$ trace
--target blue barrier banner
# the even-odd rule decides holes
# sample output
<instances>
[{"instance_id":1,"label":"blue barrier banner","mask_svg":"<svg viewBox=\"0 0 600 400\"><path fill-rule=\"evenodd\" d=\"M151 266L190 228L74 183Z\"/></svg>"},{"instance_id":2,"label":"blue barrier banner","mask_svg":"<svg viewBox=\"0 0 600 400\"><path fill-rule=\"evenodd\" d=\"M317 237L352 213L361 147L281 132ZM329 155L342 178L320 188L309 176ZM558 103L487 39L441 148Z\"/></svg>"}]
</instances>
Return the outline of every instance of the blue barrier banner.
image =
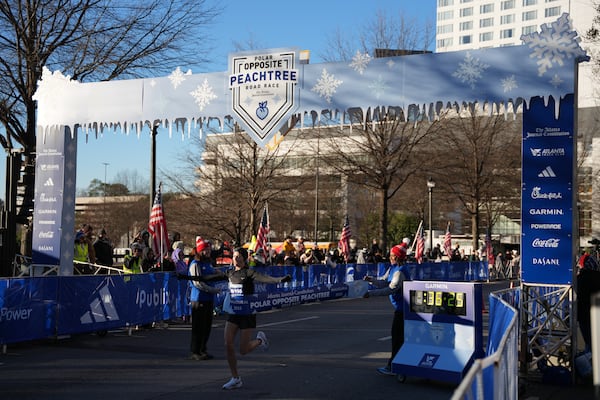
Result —
<instances>
[{"instance_id":1,"label":"blue barrier banner","mask_svg":"<svg viewBox=\"0 0 600 400\"><path fill-rule=\"evenodd\" d=\"M166 320L190 314L189 293L189 281L183 280L179 281L173 273L148 273L150 274L64 276L0 279L0 343L11 343L63 335L114 329ZM278 277L292 275L292 281L284 284L268 284L256 283L251 308L257 312L315 301L334 299L347 296L351 293L353 297L360 296L364 288L357 281L355 285L349 282L361 280L367 275L381 278L389 267L387 263L373 264L352 264L296 266L274 266L257 268L259 272ZM487 263L456 262L444 263L409 264L411 279L480 280L483 270L487 271ZM215 298L215 307L222 307L228 290L227 281L215 283L223 291Z\"/></svg>"},{"instance_id":2,"label":"blue barrier banner","mask_svg":"<svg viewBox=\"0 0 600 400\"><path fill-rule=\"evenodd\" d=\"M42 278L25 278L0 280L0 343L5 344L50 337L55 335L56 310L58 301L58 277L46 277Z\"/></svg>"},{"instance_id":3,"label":"blue barrier banner","mask_svg":"<svg viewBox=\"0 0 600 400\"><path fill-rule=\"evenodd\" d=\"M123 280L123 276L114 275L106 276L88 276L82 277L76 276L60 277L60 301L58 306L57 333L59 335L88 332L118 328L126 325L129 318L129 301L128 290Z\"/></svg>"}]
</instances>

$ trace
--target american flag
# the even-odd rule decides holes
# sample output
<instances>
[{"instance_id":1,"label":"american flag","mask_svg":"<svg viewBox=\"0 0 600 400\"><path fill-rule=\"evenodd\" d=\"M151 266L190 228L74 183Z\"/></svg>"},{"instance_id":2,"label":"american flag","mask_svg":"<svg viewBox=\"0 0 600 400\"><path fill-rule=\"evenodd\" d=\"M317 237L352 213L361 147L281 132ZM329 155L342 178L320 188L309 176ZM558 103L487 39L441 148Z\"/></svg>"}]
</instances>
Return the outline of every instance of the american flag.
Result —
<instances>
[{"instance_id":1,"label":"american flag","mask_svg":"<svg viewBox=\"0 0 600 400\"><path fill-rule=\"evenodd\" d=\"M452 253L451 238L450 226L450 222L448 222L447 227L446 233L445 233L443 245L445 254L450 258Z\"/></svg>"},{"instance_id":2,"label":"american flag","mask_svg":"<svg viewBox=\"0 0 600 400\"><path fill-rule=\"evenodd\" d=\"M339 241L338 246L341 250L341 255L347 260L350 254L350 245L349 241L351 236L351 231L349 223L349 218L346 214L343 227Z\"/></svg>"},{"instance_id":3,"label":"american flag","mask_svg":"<svg viewBox=\"0 0 600 400\"><path fill-rule=\"evenodd\" d=\"M425 243L422 226L421 226L417 234L416 246L415 257L417 261L419 264L423 262Z\"/></svg>"},{"instance_id":4,"label":"american flag","mask_svg":"<svg viewBox=\"0 0 600 400\"><path fill-rule=\"evenodd\" d=\"M270 227L268 213L268 209L266 205L265 205L262 217L258 231L256 242L255 250L257 253L259 249L263 249L264 256L268 256L267 251L267 236L270 231Z\"/></svg>"},{"instance_id":5,"label":"american flag","mask_svg":"<svg viewBox=\"0 0 600 400\"><path fill-rule=\"evenodd\" d=\"M166 221L163 210L161 193L162 183L159 186L155 196L148 226L148 230L153 240L152 248L154 249L154 253L159 256L161 261L168 253L169 243Z\"/></svg>"},{"instance_id":6,"label":"american flag","mask_svg":"<svg viewBox=\"0 0 600 400\"><path fill-rule=\"evenodd\" d=\"M491 241L491 234L489 228L488 229L486 235L485 242L487 261L488 259L488 265L493 265L495 264L495 260L493 248Z\"/></svg>"}]
</instances>

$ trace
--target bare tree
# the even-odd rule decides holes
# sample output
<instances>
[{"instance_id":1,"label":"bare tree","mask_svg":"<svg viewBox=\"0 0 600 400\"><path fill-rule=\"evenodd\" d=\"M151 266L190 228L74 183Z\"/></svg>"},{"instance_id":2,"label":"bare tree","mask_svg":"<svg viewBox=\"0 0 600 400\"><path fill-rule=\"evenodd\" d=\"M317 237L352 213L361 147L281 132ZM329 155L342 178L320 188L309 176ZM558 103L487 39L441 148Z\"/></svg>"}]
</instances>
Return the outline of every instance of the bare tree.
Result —
<instances>
[{"instance_id":1,"label":"bare tree","mask_svg":"<svg viewBox=\"0 0 600 400\"><path fill-rule=\"evenodd\" d=\"M477 249L482 208L486 211L487 226L489 230L498 216L518 206L520 199L520 174L516 173L520 168L521 152L520 154L521 134L518 121L510 119L502 113L486 113L476 104L470 104L460 110L460 114L456 113L443 120L443 127L432 149L445 157L439 157L439 165L436 182L448 193L458 198L464 209L471 217L471 233L473 237L473 250Z\"/></svg>"},{"instance_id":2,"label":"bare tree","mask_svg":"<svg viewBox=\"0 0 600 400\"><path fill-rule=\"evenodd\" d=\"M196 151L187 152L182 161L188 174L172 174L172 185L189 199L184 216L180 215L176 217L181 222L187 215L187 220L196 220L203 234L227 240L232 239L239 243L244 241L257 232L263 207L268 202L270 215L289 210L295 188L308 179L310 175L299 173L290 173L288 155L294 147L297 151L297 143L294 136L287 137L284 143L272 150L260 148L244 131L235 133L210 135L204 142L198 139L194 139ZM296 159L304 167L303 172L310 171L312 159L300 157ZM289 218L272 218L272 221L289 221Z\"/></svg>"},{"instance_id":3,"label":"bare tree","mask_svg":"<svg viewBox=\"0 0 600 400\"><path fill-rule=\"evenodd\" d=\"M354 122L361 123L357 126L352 126L352 131L346 130L330 137L327 142L331 149L328 161L331 166L341 172L351 182L376 191L379 203L379 236L384 250L387 250L388 232L388 203L398 192L412 175L427 165L426 161L418 157L427 141L439 131L440 120L429 121L423 120L418 122L406 120L403 112L396 109L375 109L371 115L363 119L361 110L351 114Z\"/></svg>"},{"instance_id":4,"label":"bare tree","mask_svg":"<svg viewBox=\"0 0 600 400\"><path fill-rule=\"evenodd\" d=\"M325 62L350 61L357 51L373 55L375 49L389 49L413 51L426 51L432 46L435 35L434 26L431 22L423 24L415 19L409 19L400 13L396 16L388 11L378 10L372 20L367 20L363 26L352 32L341 32L338 27L326 40L329 44L326 48L325 54L319 54Z\"/></svg>"},{"instance_id":5,"label":"bare tree","mask_svg":"<svg viewBox=\"0 0 600 400\"><path fill-rule=\"evenodd\" d=\"M0 135L0 143L9 155L16 154L15 149L20 150L24 168L21 178L24 190L23 201L16 218L20 223L28 223L33 205L36 142L36 103L33 99L44 66L60 70L78 81L101 80L143 76L150 73L171 71L181 60L181 55L186 54L186 64L190 66L203 65L207 60L207 40L201 40L208 25L221 11L204 0L150 0L141 2L129 0L6 0L0 2L0 24L3 28L0 38L0 122L4 128ZM8 210L14 214L18 210Z\"/></svg>"}]
</instances>

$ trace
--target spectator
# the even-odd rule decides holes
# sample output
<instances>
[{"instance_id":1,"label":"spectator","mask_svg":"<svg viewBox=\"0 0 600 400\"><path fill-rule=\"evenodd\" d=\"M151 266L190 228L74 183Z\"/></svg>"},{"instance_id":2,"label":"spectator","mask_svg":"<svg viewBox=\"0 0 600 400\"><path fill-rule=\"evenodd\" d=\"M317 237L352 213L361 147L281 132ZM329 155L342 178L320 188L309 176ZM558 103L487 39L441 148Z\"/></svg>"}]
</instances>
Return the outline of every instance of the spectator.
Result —
<instances>
[{"instance_id":1,"label":"spectator","mask_svg":"<svg viewBox=\"0 0 600 400\"><path fill-rule=\"evenodd\" d=\"M401 245L395 245L390 251L389 259L391 264L382 278L378 280L368 275L363 278L374 285L377 289L368 291L367 297L388 295L391 303L394 308L394 316L391 330L392 342L392 350L386 366L377 369L379 373L386 375L395 375L391 369L392 360L404 342L403 293L403 281L410 279L408 268L403 264L406 259L406 253Z\"/></svg>"},{"instance_id":2,"label":"spectator","mask_svg":"<svg viewBox=\"0 0 600 400\"><path fill-rule=\"evenodd\" d=\"M89 248L86 235L82 231L78 231L75 235L74 247L73 260L78 262L74 264L76 269L82 274L89 274L93 273L93 269L89 264Z\"/></svg>"},{"instance_id":3,"label":"spectator","mask_svg":"<svg viewBox=\"0 0 600 400\"><path fill-rule=\"evenodd\" d=\"M462 260L462 256L460 246L461 245L457 244L456 245L452 252L450 259L450 261L460 261Z\"/></svg>"},{"instance_id":4,"label":"spectator","mask_svg":"<svg viewBox=\"0 0 600 400\"><path fill-rule=\"evenodd\" d=\"M380 247L379 246L377 239L373 239L370 251L371 257L373 258L373 262L381 262L383 258L382 255L382 251Z\"/></svg>"},{"instance_id":5,"label":"spectator","mask_svg":"<svg viewBox=\"0 0 600 400\"><path fill-rule=\"evenodd\" d=\"M589 255L585 260L577 275L577 304L578 308L577 317L581 333L584 340L586 352L591 350L591 318L590 314L591 306L591 298L593 294L600 292L600 266L597 259L600 255L600 241L594 239L588 243L595 245L595 250L590 251Z\"/></svg>"},{"instance_id":6,"label":"spectator","mask_svg":"<svg viewBox=\"0 0 600 400\"><path fill-rule=\"evenodd\" d=\"M141 266L142 262L142 246L138 243L134 242L131 246L132 254L126 254L124 258L123 269L124 273L137 274L142 272Z\"/></svg>"},{"instance_id":7,"label":"spectator","mask_svg":"<svg viewBox=\"0 0 600 400\"><path fill-rule=\"evenodd\" d=\"M183 246L183 242L175 242L174 247L173 253L172 253L171 257L175 265L175 270L177 274L187 275L189 267L185 261L184 258ZM180 248L179 243L182 243Z\"/></svg>"},{"instance_id":8,"label":"spectator","mask_svg":"<svg viewBox=\"0 0 600 400\"><path fill-rule=\"evenodd\" d=\"M147 247L142 249L141 272L149 272L157 267L157 260L153 250L149 247Z\"/></svg>"},{"instance_id":9,"label":"spectator","mask_svg":"<svg viewBox=\"0 0 600 400\"><path fill-rule=\"evenodd\" d=\"M224 308L228 315L224 333L225 345L228 363L232 377L222 388L228 390L242 387L242 381L237 368L236 352L234 347L237 334L240 333L239 344L240 355L245 355L260 347L263 351L268 349L269 343L264 332L259 331L255 339L251 339L253 331L256 327L256 315L251 308L249 296L254 293L254 281L265 283L274 283L289 282L292 278L288 275L282 278L277 278L262 274L248 268L247 263L248 255L245 248L237 248L233 254L233 261L234 269L228 270L227 275L229 282L229 305Z\"/></svg>"},{"instance_id":10,"label":"spectator","mask_svg":"<svg viewBox=\"0 0 600 400\"><path fill-rule=\"evenodd\" d=\"M312 265L317 263L317 260L312 249L306 249L304 253L301 255L300 260L300 264L305 265Z\"/></svg>"},{"instance_id":11,"label":"spectator","mask_svg":"<svg viewBox=\"0 0 600 400\"><path fill-rule=\"evenodd\" d=\"M88 224L82 224L80 231L83 232L86 237L86 241L88 248L88 254L89 262L93 264L95 264L97 260L96 257L95 250L93 245L94 241L93 232L94 230L92 226Z\"/></svg>"},{"instance_id":12,"label":"spectator","mask_svg":"<svg viewBox=\"0 0 600 400\"><path fill-rule=\"evenodd\" d=\"M442 255L441 245L438 242L431 252L430 256L431 260L436 261L441 261Z\"/></svg>"},{"instance_id":13,"label":"spectator","mask_svg":"<svg viewBox=\"0 0 600 400\"><path fill-rule=\"evenodd\" d=\"M304 238L300 236L298 236L295 244L294 245L295 250L296 254L300 254L300 255L304 253L306 249L304 243Z\"/></svg>"},{"instance_id":14,"label":"spectator","mask_svg":"<svg viewBox=\"0 0 600 400\"><path fill-rule=\"evenodd\" d=\"M109 238L106 233L106 230L103 228L96 239L93 243L93 247L96 255L96 260L97 264L112 267L113 263L113 246Z\"/></svg>"}]
</instances>

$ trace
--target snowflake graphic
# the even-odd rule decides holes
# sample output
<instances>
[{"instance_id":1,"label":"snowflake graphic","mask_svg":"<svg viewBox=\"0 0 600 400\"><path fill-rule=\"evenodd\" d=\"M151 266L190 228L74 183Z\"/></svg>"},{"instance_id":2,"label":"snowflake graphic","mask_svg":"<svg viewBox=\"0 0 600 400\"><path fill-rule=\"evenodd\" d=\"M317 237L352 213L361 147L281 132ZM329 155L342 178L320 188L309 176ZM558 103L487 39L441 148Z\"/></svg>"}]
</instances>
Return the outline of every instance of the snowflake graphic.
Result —
<instances>
[{"instance_id":1,"label":"snowflake graphic","mask_svg":"<svg viewBox=\"0 0 600 400\"><path fill-rule=\"evenodd\" d=\"M328 74L327 70L323 69L320 77L316 85L310 90L317 93L320 97L324 97L327 103L331 103L331 98L336 91L338 86L342 84L343 81L335 79L334 75Z\"/></svg>"},{"instance_id":2,"label":"snowflake graphic","mask_svg":"<svg viewBox=\"0 0 600 400\"><path fill-rule=\"evenodd\" d=\"M373 81L368 87L373 91L377 99L379 99L385 92L387 88L387 86L386 82L381 75L379 75L377 80Z\"/></svg>"},{"instance_id":3,"label":"snowflake graphic","mask_svg":"<svg viewBox=\"0 0 600 400\"><path fill-rule=\"evenodd\" d=\"M541 28L541 32L535 32L528 35L522 35L520 39L534 51L530 55L531 58L537 58L538 72L538 76L544 75L548 69L552 68L554 64L563 65L565 59L570 57L575 58L581 57L586 58L587 54L579 45L581 39L577 37L577 32L573 30L567 13L563 13L556 21L551 24L544 24Z\"/></svg>"},{"instance_id":4,"label":"snowflake graphic","mask_svg":"<svg viewBox=\"0 0 600 400\"><path fill-rule=\"evenodd\" d=\"M511 75L511 76L505 78L501 80L501 84L505 93L513 90L517 88L518 88L518 86L516 80L515 75Z\"/></svg>"},{"instance_id":5,"label":"snowflake graphic","mask_svg":"<svg viewBox=\"0 0 600 400\"><path fill-rule=\"evenodd\" d=\"M563 81L556 73L550 81L550 84L557 88L563 83Z\"/></svg>"},{"instance_id":6,"label":"snowflake graphic","mask_svg":"<svg viewBox=\"0 0 600 400\"><path fill-rule=\"evenodd\" d=\"M386 63L389 69L393 69L396 63L391 59Z\"/></svg>"},{"instance_id":7,"label":"snowflake graphic","mask_svg":"<svg viewBox=\"0 0 600 400\"><path fill-rule=\"evenodd\" d=\"M194 91L190 93L195 100L196 104L198 104L200 111L203 111L204 107L212 102L210 101L218 97L214 93L212 88L209 84L207 79L205 79L202 85L197 87Z\"/></svg>"},{"instance_id":8,"label":"snowflake graphic","mask_svg":"<svg viewBox=\"0 0 600 400\"><path fill-rule=\"evenodd\" d=\"M351 68L358 72L362 75L365 70L366 70L367 66L371 60L371 58L368 53L362 54L359 52L361 51L357 51L350 64L349 65Z\"/></svg>"},{"instance_id":9,"label":"snowflake graphic","mask_svg":"<svg viewBox=\"0 0 600 400\"><path fill-rule=\"evenodd\" d=\"M185 76L181 70L178 66L168 77L174 89L175 89L179 86L186 80Z\"/></svg>"},{"instance_id":10,"label":"snowflake graphic","mask_svg":"<svg viewBox=\"0 0 600 400\"><path fill-rule=\"evenodd\" d=\"M467 51L463 62L460 63L457 72L456 70L452 75L456 78L462 82L470 85L471 89L475 89L475 85L482 77L482 73L490 66L480 61L480 59L473 57L469 51Z\"/></svg>"}]
</instances>

